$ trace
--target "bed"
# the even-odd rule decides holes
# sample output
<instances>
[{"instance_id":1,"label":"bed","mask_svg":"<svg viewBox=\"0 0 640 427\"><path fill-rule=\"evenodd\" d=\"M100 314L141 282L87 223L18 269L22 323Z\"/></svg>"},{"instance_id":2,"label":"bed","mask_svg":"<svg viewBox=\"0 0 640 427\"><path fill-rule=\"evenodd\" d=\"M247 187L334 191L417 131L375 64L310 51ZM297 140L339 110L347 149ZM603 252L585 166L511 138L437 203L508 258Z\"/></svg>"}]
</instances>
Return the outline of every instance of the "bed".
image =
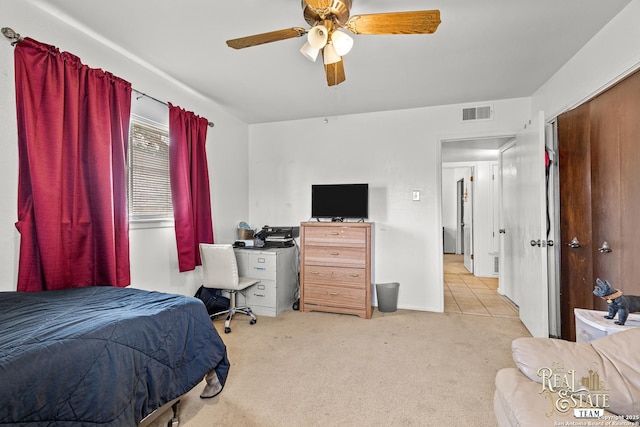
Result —
<instances>
[{"instance_id":1,"label":"bed","mask_svg":"<svg viewBox=\"0 0 640 427\"><path fill-rule=\"evenodd\" d=\"M169 405L175 407L181 396L207 378L201 397L213 397L221 391L227 377L229 365L225 346L213 325L202 302L195 298L128 288L88 287L75 289L39 292L0 292L0 424L63 426L130 426L144 423Z\"/></svg>"}]
</instances>

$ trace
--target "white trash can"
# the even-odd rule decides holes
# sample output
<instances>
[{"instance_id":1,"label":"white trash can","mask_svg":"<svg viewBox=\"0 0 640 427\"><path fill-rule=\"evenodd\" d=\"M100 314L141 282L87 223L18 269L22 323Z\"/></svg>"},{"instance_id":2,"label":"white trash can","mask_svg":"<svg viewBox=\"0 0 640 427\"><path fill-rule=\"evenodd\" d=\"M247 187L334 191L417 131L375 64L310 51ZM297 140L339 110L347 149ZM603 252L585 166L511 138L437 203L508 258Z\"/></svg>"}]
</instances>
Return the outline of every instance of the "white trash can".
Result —
<instances>
[{"instance_id":1,"label":"white trash can","mask_svg":"<svg viewBox=\"0 0 640 427\"><path fill-rule=\"evenodd\" d=\"M381 312L393 312L397 310L397 304L399 288L399 282L391 282L389 283L384 283L376 284L376 289L378 305L378 310Z\"/></svg>"}]
</instances>

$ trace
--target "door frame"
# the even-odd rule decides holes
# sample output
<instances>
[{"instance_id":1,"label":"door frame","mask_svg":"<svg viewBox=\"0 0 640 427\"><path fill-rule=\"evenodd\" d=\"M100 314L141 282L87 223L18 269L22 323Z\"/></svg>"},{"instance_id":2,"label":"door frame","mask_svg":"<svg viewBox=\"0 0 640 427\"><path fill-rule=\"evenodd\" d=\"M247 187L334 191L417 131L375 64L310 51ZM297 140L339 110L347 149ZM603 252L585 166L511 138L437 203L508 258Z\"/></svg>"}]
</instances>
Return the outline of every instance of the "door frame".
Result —
<instances>
[{"instance_id":1,"label":"door frame","mask_svg":"<svg viewBox=\"0 0 640 427\"><path fill-rule=\"evenodd\" d=\"M464 266L471 274L475 274L475 265L474 261L475 247L474 219L475 211L474 205L475 201L474 194L474 179L477 169L477 165L467 167L468 173L463 180L464 189L463 204L467 206L463 211L464 215L462 219L463 226L462 227L463 252L464 260Z\"/></svg>"},{"instance_id":2,"label":"door frame","mask_svg":"<svg viewBox=\"0 0 640 427\"><path fill-rule=\"evenodd\" d=\"M462 254L464 249L463 227L462 225L464 217L464 205L463 201L464 185L464 179L461 179L456 182L456 206L457 204L456 220L457 224L456 225L456 243L455 254Z\"/></svg>"},{"instance_id":3,"label":"door frame","mask_svg":"<svg viewBox=\"0 0 640 427\"><path fill-rule=\"evenodd\" d=\"M515 133L511 131L502 132L498 131L495 132L459 135L449 135L438 138L439 143L437 153L440 166L437 176L438 197L437 201L440 207L438 220L439 219L438 225L441 229L443 225L442 208L443 197L442 194L442 173L444 163L449 167L465 167L471 165L475 167L478 162L489 160L484 158L479 158L472 161L453 161L443 162L442 152L444 143L469 140L504 139L508 139L507 144L515 138ZM438 254L439 258L438 269L438 275L442 285L441 289L444 290L444 274L443 270L444 256L444 251L440 250ZM439 247L444 248L444 238L443 233L439 233L441 241ZM441 303L442 311L444 311L444 293L442 290L441 295ZM501 262L502 254L499 254L499 263Z\"/></svg>"}]
</instances>

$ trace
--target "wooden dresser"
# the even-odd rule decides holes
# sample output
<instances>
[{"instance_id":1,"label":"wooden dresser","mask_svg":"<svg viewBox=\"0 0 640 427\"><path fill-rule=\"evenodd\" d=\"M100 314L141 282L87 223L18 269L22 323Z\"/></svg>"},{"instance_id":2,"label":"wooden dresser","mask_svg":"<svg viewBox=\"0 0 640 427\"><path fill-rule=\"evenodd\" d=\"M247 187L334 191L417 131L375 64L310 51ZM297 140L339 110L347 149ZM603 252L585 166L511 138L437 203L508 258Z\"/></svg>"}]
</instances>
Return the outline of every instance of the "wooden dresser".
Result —
<instances>
[{"instance_id":1,"label":"wooden dresser","mask_svg":"<svg viewBox=\"0 0 640 427\"><path fill-rule=\"evenodd\" d=\"M371 301L372 277L371 273L372 255L372 223L355 223L303 222L300 231L301 252L300 267L300 311L320 311L356 315L370 320L372 313Z\"/></svg>"}]
</instances>

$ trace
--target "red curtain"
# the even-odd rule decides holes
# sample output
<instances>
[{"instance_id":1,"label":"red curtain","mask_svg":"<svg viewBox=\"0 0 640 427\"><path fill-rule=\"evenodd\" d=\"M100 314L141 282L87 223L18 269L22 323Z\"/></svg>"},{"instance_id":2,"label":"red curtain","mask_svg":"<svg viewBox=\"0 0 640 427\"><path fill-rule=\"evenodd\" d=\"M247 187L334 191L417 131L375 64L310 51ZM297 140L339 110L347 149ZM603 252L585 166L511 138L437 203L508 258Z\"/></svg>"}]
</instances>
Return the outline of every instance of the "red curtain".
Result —
<instances>
[{"instance_id":1,"label":"red curtain","mask_svg":"<svg viewBox=\"0 0 640 427\"><path fill-rule=\"evenodd\" d=\"M15 47L16 91L19 155L18 202L18 219L16 226L21 235L18 280L18 291L35 291L101 285L124 287L130 284L128 226L126 195L126 165L131 93L131 84L99 69L92 69L82 64L79 58L49 45L26 38Z\"/></svg>"},{"instance_id":2,"label":"red curtain","mask_svg":"<svg viewBox=\"0 0 640 427\"><path fill-rule=\"evenodd\" d=\"M214 239L212 224L209 181L206 151L206 139L208 123L206 119L169 104L170 164L170 176L179 266L181 272L195 269L196 265L201 265L199 249L199 243L213 243Z\"/></svg>"}]
</instances>

